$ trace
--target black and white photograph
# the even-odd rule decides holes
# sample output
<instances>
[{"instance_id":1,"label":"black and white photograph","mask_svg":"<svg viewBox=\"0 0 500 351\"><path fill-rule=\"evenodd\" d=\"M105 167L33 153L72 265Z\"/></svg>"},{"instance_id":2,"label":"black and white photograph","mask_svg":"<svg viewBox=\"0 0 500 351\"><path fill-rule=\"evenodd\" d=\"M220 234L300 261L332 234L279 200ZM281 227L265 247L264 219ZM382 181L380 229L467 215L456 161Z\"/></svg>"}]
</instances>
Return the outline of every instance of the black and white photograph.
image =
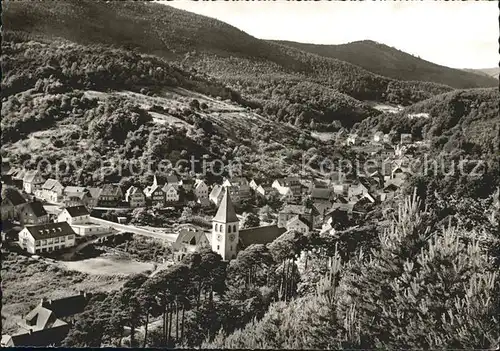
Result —
<instances>
[{"instance_id":1,"label":"black and white photograph","mask_svg":"<svg viewBox=\"0 0 500 351\"><path fill-rule=\"evenodd\" d=\"M296 350L500 350L500 178L499 1L379 1L1 0L1 348L263 349Z\"/></svg>"}]
</instances>

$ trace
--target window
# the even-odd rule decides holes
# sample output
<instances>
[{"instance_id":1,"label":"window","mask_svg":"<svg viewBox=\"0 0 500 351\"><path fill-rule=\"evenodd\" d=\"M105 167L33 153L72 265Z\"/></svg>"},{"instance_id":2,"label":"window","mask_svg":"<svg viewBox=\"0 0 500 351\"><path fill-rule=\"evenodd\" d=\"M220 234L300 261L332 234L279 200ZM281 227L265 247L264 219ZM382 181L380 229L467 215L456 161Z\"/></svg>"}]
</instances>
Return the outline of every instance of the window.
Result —
<instances>
[{"instance_id":1,"label":"window","mask_svg":"<svg viewBox=\"0 0 500 351\"><path fill-rule=\"evenodd\" d=\"M230 251L233 251L233 246L231 244L230 249Z\"/></svg>"},{"instance_id":2,"label":"window","mask_svg":"<svg viewBox=\"0 0 500 351\"><path fill-rule=\"evenodd\" d=\"M237 231L236 226L237 225L233 225L233 231L236 232Z\"/></svg>"},{"instance_id":3,"label":"window","mask_svg":"<svg viewBox=\"0 0 500 351\"><path fill-rule=\"evenodd\" d=\"M54 243L59 243L59 238L55 238L54 241Z\"/></svg>"},{"instance_id":4,"label":"window","mask_svg":"<svg viewBox=\"0 0 500 351\"><path fill-rule=\"evenodd\" d=\"M228 226L228 233L231 233L231 226Z\"/></svg>"},{"instance_id":5,"label":"window","mask_svg":"<svg viewBox=\"0 0 500 351\"><path fill-rule=\"evenodd\" d=\"M40 241L36 241L36 246L40 246L41 244L41 242Z\"/></svg>"},{"instance_id":6,"label":"window","mask_svg":"<svg viewBox=\"0 0 500 351\"><path fill-rule=\"evenodd\" d=\"M218 246L217 244L217 250L221 249L220 248L219 244Z\"/></svg>"},{"instance_id":7,"label":"window","mask_svg":"<svg viewBox=\"0 0 500 351\"><path fill-rule=\"evenodd\" d=\"M68 235L67 239L68 237L68 240L70 240L74 239L74 235Z\"/></svg>"},{"instance_id":8,"label":"window","mask_svg":"<svg viewBox=\"0 0 500 351\"><path fill-rule=\"evenodd\" d=\"M66 240L66 236L65 238L64 236L60 238L60 241L63 242Z\"/></svg>"},{"instance_id":9,"label":"window","mask_svg":"<svg viewBox=\"0 0 500 351\"><path fill-rule=\"evenodd\" d=\"M46 245L47 244L47 240L42 240L41 245Z\"/></svg>"}]
</instances>

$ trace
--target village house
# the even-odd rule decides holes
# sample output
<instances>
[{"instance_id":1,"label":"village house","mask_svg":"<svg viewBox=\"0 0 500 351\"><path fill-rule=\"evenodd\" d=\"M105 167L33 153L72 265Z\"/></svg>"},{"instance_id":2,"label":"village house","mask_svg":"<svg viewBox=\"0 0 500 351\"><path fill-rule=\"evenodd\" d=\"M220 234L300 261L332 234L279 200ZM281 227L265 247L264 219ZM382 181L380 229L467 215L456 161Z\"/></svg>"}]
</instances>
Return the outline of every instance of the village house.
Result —
<instances>
[{"instance_id":1,"label":"village house","mask_svg":"<svg viewBox=\"0 0 500 351\"><path fill-rule=\"evenodd\" d=\"M356 183L358 184L353 184L349 187L348 192L348 196L349 198L354 197L358 195L363 195L368 193L369 191L368 187L362 183L360 182Z\"/></svg>"},{"instance_id":2,"label":"village house","mask_svg":"<svg viewBox=\"0 0 500 351\"><path fill-rule=\"evenodd\" d=\"M183 259L186 255L195 251L201 247L210 247L210 241L204 231L194 227L187 227L189 228L184 228L179 231L176 241L172 243L172 247L174 254L174 261L179 261Z\"/></svg>"},{"instance_id":3,"label":"village house","mask_svg":"<svg viewBox=\"0 0 500 351\"><path fill-rule=\"evenodd\" d=\"M13 220L18 218L20 212L23 207L26 203L25 198L14 188L10 187L5 189L3 193L3 197L1 203L1 211L2 221L9 220Z\"/></svg>"},{"instance_id":4,"label":"village house","mask_svg":"<svg viewBox=\"0 0 500 351\"><path fill-rule=\"evenodd\" d=\"M319 225L319 223L323 222L325 214L331 209L333 203L332 201L334 200L317 200L312 203L313 217L313 219L314 223Z\"/></svg>"},{"instance_id":5,"label":"village house","mask_svg":"<svg viewBox=\"0 0 500 351\"><path fill-rule=\"evenodd\" d=\"M286 203L294 203L296 199L292 190L288 187L282 189L284 189L284 192L282 193L280 198L281 200L282 201Z\"/></svg>"},{"instance_id":6,"label":"village house","mask_svg":"<svg viewBox=\"0 0 500 351\"><path fill-rule=\"evenodd\" d=\"M26 174L26 170L23 168L15 168L8 172L12 175L11 176L12 185L19 189L24 189L23 183L24 175Z\"/></svg>"},{"instance_id":7,"label":"village house","mask_svg":"<svg viewBox=\"0 0 500 351\"><path fill-rule=\"evenodd\" d=\"M272 188L271 184L259 184L255 191L256 195L263 197L268 197L271 192Z\"/></svg>"},{"instance_id":8,"label":"village house","mask_svg":"<svg viewBox=\"0 0 500 351\"><path fill-rule=\"evenodd\" d=\"M180 179L175 175L169 175L165 177L165 183L161 185L164 185L162 186L169 185L170 185L176 188L177 191L182 184L182 180L178 180Z\"/></svg>"},{"instance_id":9,"label":"village house","mask_svg":"<svg viewBox=\"0 0 500 351\"><path fill-rule=\"evenodd\" d=\"M55 251L64 248L75 246L75 233L71 227L67 222L58 222L56 223L49 223L31 226L27 226L19 232L19 243L20 247L30 253L34 254Z\"/></svg>"},{"instance_id":10,"label":"village house","mask_svg":"<svg viewBox=\"0 0 500 351\"><path fill-rule=\"evenodd\" d=\"M136 186L130 186L127 190L125 194L125 200L129 205L132 208L145 207L146 205L146 198L144 193L142 189Z\"/></svg>"},{"instance_id":11,"label":"village house","mask_svg":"<svg viewBox=\"0 0 500 351\"><path fill-rule=\"evenodd\" d=\"M30 194L34 194L36 190L40 189L43 184L44 184L45 180L41 175L41 173L37 170L29 170L24 174L23 181L23 188L26 193Z\"/></svg>"},{"instance_id":12,"label":"village house","mask_svg":"<svg viewBox=\"0 0 500 351\"><path fill-rule=\"evenodd\" d=\"M76 206L63 209L57 218L57 222L67 222L71 227L75 233L80 236L93 235L108 233L111 231L111 228L104 226L92 223L90 220L90 214L85 206Z\"/></svg>"},{"instance_id":13,"label":"village house","mask_svg":"<svg viewBox=\"0 0 500 351\"><path fill-rule=\"evenodd\" d=\"M288 191L288 189L290 189L294 197L300 197L302 193L302 185L299 178L295 177L286 177L284 178L277 179L272 183L272 187L278 190L278 192L282 195L287 195Z\"/></svg>"},{"instance_id":14,"label":"village house","mask_svg":"<svg viewBox=\"0 0 500 351\"><path fill-rule=\"evenodd\" d=\"M89 190L85 187L81 187L67 186L64 190L62 204L67 207L83 205L90 209L96 206L96 199L92 197Z\"/></svg>"},{"instance_id":15,"label":"village house","mask_svg":"<svg viewBox=\"0 0 500 351\"><path fill-rule=\"evenodd\" d=\"M313 188L310 195L310 199L314 201L328 201L333 199L334 197L334 193L333 189L327 188Z\"/></svg>"},{"instance_id":16,"label":"village house","mask_svg":"<svg viewBox=\"0 0 500 351\"><path fill-rule=\"evenodd\" d=\"M412 142L412 134L408 133L402 133L400 136L400 143L403 144L411 144Z\"/></svg>"},{"instance_id":17,"label":"village house","mask_svg":"<svg viewBox=\"0 0 500 351\"><path fill-rule=\"evenodd\" d=\"M304 235L308 235L312 227L311 223L304 217L300 215L296 215L289 220L286 225L286 231L290 231L294 230L304 234Z\"/></svg>"},{"instance_id":18,"label":"village house","mask_svg":"<svg viewBox=\"0 0 500 351\"><path fill-rule=\"evenodd\" d=\"M19 212L19 221L21 225L34 225L48 223L49 221L49 216L45 210L41 202L37 201L33 201L35 202L28 203L23 206Z\"/></svg>"},{"instance_id":19,"label":"village house","mask_svg":"<svg viewBox=\"0 0 500 351\"><path fill-rule=\"evenodd\" d=\"M41 187L41 189L37 191L37 197L38 197L48 202L55 203L59 203L62 199L63 193L65 188L60 182L54 179L47 179Z\"/></svg>"},{"instance_id":20,"label":"village house","mask_svg":"<svg viewBox=\"0 0 500 351\"><path fill-rule=\"evenodd\" d=\"M287 204L283 208L278 215L278 221L277 225L281 228L285 228L289 220L295 216L300 215L307 219L311 224L313 221L313 215L312 210L303 205L298 205Z\"/></svg>"},{"instance_id":21,"label":"village house","mask_svg":"<svg viewBox=\"0 0 500 351\"><path fill-rule=\"evenodd\" d=\"M209 197L209 189L207 185L203 180L197 179L196 180L194 184L193 191L193 192L197 200L204 199L208 199Z\"/></svg>"},{"instance_id":22,"label":"village house","mask_svg":"<svg viewBox=\"0 0 500 351\"><path fill-rule=\"evenodd\" d=\"M116 206L122 201L123 197L123 192L118 184L105 184L101 189L98 199L97 204L101 206Z\"/></svg>"},{"instance_id":23,"label":"village house","mask_svg":"<svg viewBox=\"0 0 500 351\"><path fill-rule=\"evenodd\" d=\"M242 200L246 200L250 199L252 195L250 186L247 179L243 177L234 177L232 178L225 178L223 182L222 186L228 188L232 197L234 202L237 203Z\"/></svg>"},{"instance_id":24,"label":"village house","mask_svg":"<svg viewBox=\"0 0 500 351\"><path fill-rule=\"evenodd\" d=\"M151 185L153 186L149 186L144 189L144 193L146 197L149 201L152 207L153 206L157 206L164 207L166 199L165 198L165 194L161 188L157 185Z\"/></svg>"},{"instance_id":25,"label":"village house","mask_svg":"<svg viewBox=\"0 0 500 351\"><path fill-rule=\"evenodd\" d=\"M180 188L172 183L166 183L162 189L162 190L165 194L165 199L166 203L175 203L179 202L180 198L180 195L178 189Z\"/></svg>"},{"instance_id":26,"label":"village house","mask_svg":"<svg viewBox=\"0 0 500 351\"><path fill-rule=\"evenodd\" d=\"M90 214L85 206L76 206L64 208L57 218L57 222L66 222L71 225L76 224L88 223L90 218Z\"/></svg>"}]
</instances>

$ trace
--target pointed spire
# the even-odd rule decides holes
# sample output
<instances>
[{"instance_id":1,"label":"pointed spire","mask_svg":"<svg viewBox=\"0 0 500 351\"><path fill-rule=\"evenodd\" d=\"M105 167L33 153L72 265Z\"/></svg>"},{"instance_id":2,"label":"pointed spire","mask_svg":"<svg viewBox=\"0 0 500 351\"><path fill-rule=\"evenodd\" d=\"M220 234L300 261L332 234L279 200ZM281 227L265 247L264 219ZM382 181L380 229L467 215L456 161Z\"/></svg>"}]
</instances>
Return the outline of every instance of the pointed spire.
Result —
<instances>
[{"instance_id":1,"label":"pointed spire","mask_svg":"<svg viewBox=\"0 0 500 351\"><path fill-rule=\"evenodd\" d=\"M217 212L213 220L219 222L224 223L239 222L239 220L234 209L234 207L230 197L227 187L224 194Z\"/></svg>"}]
</instances>

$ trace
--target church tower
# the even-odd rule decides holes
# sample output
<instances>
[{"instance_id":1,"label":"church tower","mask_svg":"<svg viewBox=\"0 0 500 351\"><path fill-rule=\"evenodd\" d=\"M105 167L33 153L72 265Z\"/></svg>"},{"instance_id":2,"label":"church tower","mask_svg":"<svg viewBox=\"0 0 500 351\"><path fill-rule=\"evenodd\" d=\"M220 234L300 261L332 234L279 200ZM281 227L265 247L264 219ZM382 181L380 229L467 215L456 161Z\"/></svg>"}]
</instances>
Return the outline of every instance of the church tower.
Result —
<instances>
[{"instance_id":1,"label":"church tower","mask_svg":"<svg viewBox=\"0 0 500 351\"><path fill-rule=\"evenodd\" d=\"M228 190L224 189L224 194L216 214L212 221L212 241L211 239L212 250L220 254L223 260L230 260L235 258L237 253L237 245L239 241L239 220L236 215Z\"/></svg>"}]
</instances>

